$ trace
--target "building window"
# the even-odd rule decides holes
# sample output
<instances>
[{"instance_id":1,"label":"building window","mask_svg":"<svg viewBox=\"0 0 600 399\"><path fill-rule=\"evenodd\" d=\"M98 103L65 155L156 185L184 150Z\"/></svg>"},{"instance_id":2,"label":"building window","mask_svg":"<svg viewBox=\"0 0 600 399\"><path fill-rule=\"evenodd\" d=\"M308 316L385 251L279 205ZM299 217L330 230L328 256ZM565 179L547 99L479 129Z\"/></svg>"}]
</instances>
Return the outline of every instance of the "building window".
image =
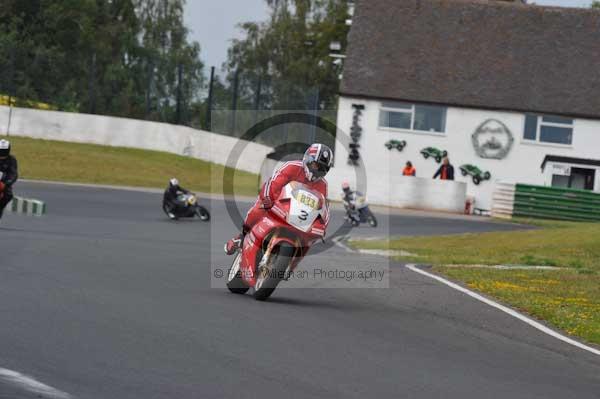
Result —
<instances>
[{"instance_id":1,"label":"building window","mask_svg":"<svg viewBox=\"0 0 600 399\"><path fill-rule=\"evenodd\" d=\"M595 190L596 170L592 169L572 167L562 167L559 174L552 174L552 186L555 187L576 189L583 190ZM555 165L554 170L558 170L560 168Z\"/></svg>"},{"instance_id":2,"label":"building window","mask_svg":"<svg viewBox=\"0 0 600 399\"><path fill-rule=\"evenodd\" d=\"M380 110L380 115L379 126L383 128L388 128L409 130L423 132L427 132L444 133L446 125L446 108L437 106L421 105L402 103L394 103L384 102Z\"/></svg>"},{"instance_id":3,"label":"building window","mask_svg":"<svg viewBox=\"0 0 600 399\"><path fill-rule=\"evenodd\" d=\"M555 116L545 116L528 114L525 116L524 139L526 140L547 143L571 145L573 137L574 120L567 118Z\"/></svg>"}]
</instances>

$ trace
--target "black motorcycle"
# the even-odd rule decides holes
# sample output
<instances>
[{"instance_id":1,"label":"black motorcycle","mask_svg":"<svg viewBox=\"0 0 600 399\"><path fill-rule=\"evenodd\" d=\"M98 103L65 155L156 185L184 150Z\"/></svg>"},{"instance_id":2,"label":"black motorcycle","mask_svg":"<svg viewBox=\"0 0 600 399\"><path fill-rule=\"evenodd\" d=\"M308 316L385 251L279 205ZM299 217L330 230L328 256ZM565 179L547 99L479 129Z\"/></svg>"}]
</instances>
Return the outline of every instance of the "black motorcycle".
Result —
<instances>
[{"instance_id":1,"label":"black motorcycle","mask_svg":"<svg viewBox=\"0 0 600 399\"><path fill-rule=\"evenodd\" d=\"M173 208L163 200L163 210L168 217L174 220L181 218L192 218L197 217L204 221L210 221L210 214L208 210L199 204L196 196L192 194L183 194L178 196L177 201L180 205Z\"/></svg>"},{"instance_id":2,"label":"black motorcycle","mask_svg":"<svg viewBox=\"0 0 600 399\"><path fill-rule=\"evenodd\" d=\"M375 216L370 210L365 196L358 192L353 192L348 204L345 204L346 214L346 219L355 227L360 225L360 223L368 223L372 227L376 227L378 224L377 220Z\"/></svg>"}]
</instances>

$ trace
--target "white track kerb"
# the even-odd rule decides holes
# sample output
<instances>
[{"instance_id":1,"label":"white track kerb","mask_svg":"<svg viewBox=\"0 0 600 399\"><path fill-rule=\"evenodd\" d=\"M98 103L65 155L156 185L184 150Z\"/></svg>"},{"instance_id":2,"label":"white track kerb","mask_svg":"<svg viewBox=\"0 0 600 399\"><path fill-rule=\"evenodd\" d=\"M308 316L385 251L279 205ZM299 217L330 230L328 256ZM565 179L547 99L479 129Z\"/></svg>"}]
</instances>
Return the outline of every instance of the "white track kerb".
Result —
<instances>
[{"instance_id":1,"label":"white track kerb","mask_svg":"<svg viewBox=\"0 0 600 399\"><path fill-rule=\"evenodd\" d=\"M22 198L18 197L14 197L9 205L7 206L6 211L9 212L28 215L33 216L41 216L45 214L47 209L45 202L39 200Z\"/></svg>"},{"instance_id":2,"label":"white track kerb","mask_svg":"<svg viewBox=\"0 0 600 399\"><path fill-rule=\"evenodd\" d=\"M546 334L551 336L564 342L592 353L596 355L600 355L600 350L591 347L558 333L542 324L523 315L514 310L500 304L461 286L436 275L420 269L412 264L407 264L406 267L413 271L438 281L471 297L510 315L541 331Z\"/></svg>"},{"instance_id":3,"label":"white track kerb","mask_svg":"<svg viewBox=\"0 0 600 399\"><path fill-rule=\"evenodd\" d=\"M10 384L37 395L42 398L61 399L70 399L73 397L67 393L58 390L52 387L38 381L33 378L15 371L2 368L0 368L0 381Z\"/></svg>"}]
</instances>

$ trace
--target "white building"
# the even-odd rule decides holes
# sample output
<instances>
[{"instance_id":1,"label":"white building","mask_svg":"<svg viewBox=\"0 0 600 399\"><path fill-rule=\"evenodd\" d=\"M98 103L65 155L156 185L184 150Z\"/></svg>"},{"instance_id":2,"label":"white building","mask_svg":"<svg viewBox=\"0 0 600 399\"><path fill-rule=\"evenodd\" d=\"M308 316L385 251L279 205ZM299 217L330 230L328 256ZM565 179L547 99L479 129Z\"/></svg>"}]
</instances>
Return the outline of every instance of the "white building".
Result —
<instances>
[{"instance_id":1,"label":"white building","mask_svg":"<svg viewBox=\"0 0 600 399\"><path fill-rule=\"evenodd\" d=\"M336 145L336 164L328 179L334 188L344 180L355 182L360 162L365 166L367 195L372 203L460 211L464 205L465 194L475 197L477 208L490 209L496 180L600 191L600 28L600 11L546 7L507 2L475 0L358 0L350 34L339 105L338 127L353 137L350 143L339 140ZM437 151L448 156L455 170L455 182L431 180L440 165L435 159ZM418 179L401 176L406 160L416 167ZM398 145L390 150L385 144Z\"/></svg>"}]
</instances>

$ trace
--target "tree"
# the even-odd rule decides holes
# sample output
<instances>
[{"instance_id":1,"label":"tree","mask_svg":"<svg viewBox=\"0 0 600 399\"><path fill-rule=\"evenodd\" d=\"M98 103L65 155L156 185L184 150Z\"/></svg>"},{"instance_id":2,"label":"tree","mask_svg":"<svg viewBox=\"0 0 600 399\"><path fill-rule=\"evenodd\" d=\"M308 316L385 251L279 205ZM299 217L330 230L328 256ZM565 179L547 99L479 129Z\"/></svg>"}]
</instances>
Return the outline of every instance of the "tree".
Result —
<instances>
[{"instance_id":1,"label":"tree","mask_svg":"<svg viewBox=\"0 0 600 399\"><path fill-rule=\"evenodd\" d=\"M2 0L0 11L0 93L8 92L20 99L48 102L61 109L138 118L144 117L170 122L180 123L189 121L191 105L197 101L203 82L202 65L199 44L188 41L188 32L183 23L184 0Z\"/></svg>"},{"instance_id":2,"label":"tree","mask_svg":"<svg viewBox=\"0 0 600 399\"><path fill-rule=\"evenodd\" d=\"M136 0L135 5L141 20L142 32L142 41L145 51L144 58L146 82L149 82L146 89L146 98L149 103L148 107L156 119L157 105L163 104L162 110L168 109L170 114L169 119L176 119L177 102L184 109L193 103L199 101L199 94L204 83L203 64L199 59L200 47L197 42L189 43L187 39L189 32L183 23L184 0Z\"/></svg>"},{"instance_id":3,"label":"tree","mask_svg":"<svg viewBox=\"0 0 600 399\"><path fill-rule=\"evenodd\" d=\"M320 101L326 108L336 107L340 72L329 56L329 44L335 41L345 46L348 28L345 22L348 10L346 0L266 0L270 10L270 19L265 23L248 22L240 25L245 35L243 39L234 41L228 52L228 59L226 67L230 84L237 70L243 78L240 87L240 98L243 103L253 104L259 80L261 84L261 92L265 98L265 105L272 108L303 109L310 106L310 97L318 90Z\"/></svg>"},{"instance_id":4,"label":"tree","mask_svg":"<svg viewBox=\"0 0 600 399\"><path fill-rule=\"evenodd\" d=\"M600 9L600 0L593 0L591 6L591 8Z\"/></svg>"}]
</instances>

